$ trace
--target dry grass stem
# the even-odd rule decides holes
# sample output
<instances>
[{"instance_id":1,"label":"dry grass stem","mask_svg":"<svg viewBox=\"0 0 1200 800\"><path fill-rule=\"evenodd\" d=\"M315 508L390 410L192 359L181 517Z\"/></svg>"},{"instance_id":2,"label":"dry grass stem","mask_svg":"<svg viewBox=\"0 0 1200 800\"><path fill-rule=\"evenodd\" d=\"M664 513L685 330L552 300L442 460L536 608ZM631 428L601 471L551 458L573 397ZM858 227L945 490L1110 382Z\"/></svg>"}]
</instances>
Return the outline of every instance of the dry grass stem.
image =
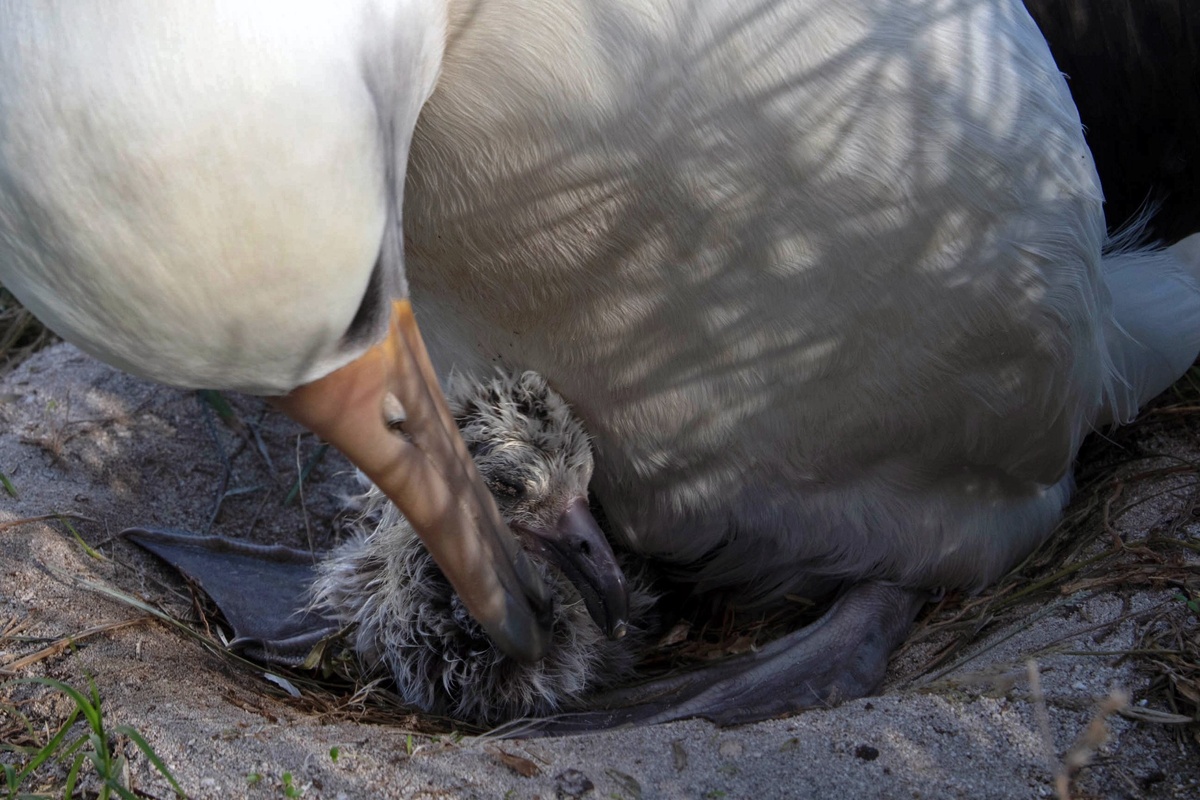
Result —
<instances>
[{"instance_id":1,"label":"dry grass stem","mask_svg":"<svg viewBox=\"0 0 1200 800\"><path fill-rule=\"evenodd\" d=\"M95 519L79 514L68 512L58 512L54 513L16 519L4 522L0 522L0 533L20 526L39 522L57 521L63 518L68 518L93 523L97 522Z\"/></svg>"},{"instance_id":2,"label":"dry grass stem","mask_svg":"<svg viewBox=\"0 0 1200 800\"><path fill-rule=\"evenodd\" d=\"M89 628L77 634L62 637L50 645L29 655L0 664L0 672L15 674L19 671L38 662L56 655L71 647L77 642L98 634L114 631L142 623L150 619L149 615L100 625Z\"/></svg>"}]
</instances>

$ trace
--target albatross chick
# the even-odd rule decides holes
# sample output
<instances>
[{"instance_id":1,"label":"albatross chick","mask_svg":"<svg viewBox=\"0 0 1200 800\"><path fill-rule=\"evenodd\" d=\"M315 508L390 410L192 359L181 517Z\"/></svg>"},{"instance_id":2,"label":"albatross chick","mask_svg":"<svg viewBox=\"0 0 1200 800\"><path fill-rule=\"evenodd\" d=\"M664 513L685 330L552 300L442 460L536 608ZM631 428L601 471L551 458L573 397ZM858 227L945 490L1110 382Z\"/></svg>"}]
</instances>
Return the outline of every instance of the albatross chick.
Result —
<instances>
[{"instance_id":1,"label":"albatross chick","mask_svg":"<svg viewBox=\"0 0 1200 800\"><path fill-rule=\"evenodd\" d=\"M593 465L588 437L564 400L535 372L518 376L501 375L480 384L455 378L447 394L451 409L471 453L504 518L519 537L550 590L555 603L550 646L544 659L530 663L511 658L494 645L456 594L406 519L377 488L367 494L367 518L378 516L378 524L343 544L320 562L313 590L315 611L349 628L349 642L364 667L390 674L403 700L425 710L487 725L519 717L544 715L578 704L586 694L629 676L647 637L644 622L656 598L639 572L629 574L629 624L620 626L610 637L589 619L588 601L558 565L563 548L593 549L585 534L547 535L562 530L565 517L575 530L600 535L585 506Z\"/></svg>"}]
</instances>

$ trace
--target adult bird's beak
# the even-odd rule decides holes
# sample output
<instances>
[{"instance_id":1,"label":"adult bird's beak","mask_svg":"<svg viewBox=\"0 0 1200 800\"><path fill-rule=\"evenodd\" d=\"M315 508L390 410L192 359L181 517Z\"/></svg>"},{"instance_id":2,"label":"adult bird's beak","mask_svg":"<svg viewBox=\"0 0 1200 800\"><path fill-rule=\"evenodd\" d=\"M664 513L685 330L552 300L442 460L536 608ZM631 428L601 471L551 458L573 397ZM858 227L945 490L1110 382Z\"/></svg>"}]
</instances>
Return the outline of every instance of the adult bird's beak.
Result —
<instances>
[{"instance_id":1,"label":"adult bird's beak","mask_svg":"<svg viewBox=\"0 0 1200 800\"><path fill-rule=\"evenodd\" d=\"M590 512L585 498L575 498L567 506L553 528L544 528L518 523L513 526L526 537L527 544L555 564L579 591L592 618L610 639L620 639L627 633L628 605L627 581L606 538Z\"/></svg>"},{"instance_id":2,"label":"adult bird's beak","mask_svg":"<svg viewBox=\"0 0 1200 800\"><path fill-rule=\"evenodd\" d=\"M339 449L390 498L405 515L476 620L507 654L526 661L540 660L548 647L551 604L547 589L502 520L465 447L442 394L408 301L394 302L388 337L349 365L272 401L277 407ZM385 416L399 405L404 418L400 431L393 430Z\"/></svg>"}]
</instances>

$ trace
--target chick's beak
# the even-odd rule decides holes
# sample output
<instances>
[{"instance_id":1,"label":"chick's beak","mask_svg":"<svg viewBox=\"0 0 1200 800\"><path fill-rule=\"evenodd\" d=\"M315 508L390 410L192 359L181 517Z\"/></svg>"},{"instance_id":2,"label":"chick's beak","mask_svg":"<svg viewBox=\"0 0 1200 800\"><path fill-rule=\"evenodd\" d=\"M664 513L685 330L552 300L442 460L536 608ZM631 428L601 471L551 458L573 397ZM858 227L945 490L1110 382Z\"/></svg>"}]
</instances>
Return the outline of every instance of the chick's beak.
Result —
<instances>
[{"instance_id":1,"label":"chick's beak","mask_svg":"<svg viewBox=\"0 0 1200 800\"><path fill-rule=\"evenodd\" d=\"M394 304L388 337L355 361L329 375L273 400L280 409L339 449L390 498L405 515L476 620L508 655L527 661L540 660L548 647L551 606L548 591L502 520L463 443L442 394L407 299ZM385 410L400 407L404 411L403 434L390 429Z\"/></svg>"},{"instance_id":2,"label":"chick's beak","mask_svg":"<svg viewBox=\"0 0 1200 800\"><path fill-rule=\"evenodd\" d=\"M524 524L514 526L526 539L527 545L556 565L579 592L592 619L610 639L621 639L628 632L628 590L626 578L609 543L589 510L586 498L578 497L568 503L553 527L538 527Z\"/></svg>"}]
</instances>

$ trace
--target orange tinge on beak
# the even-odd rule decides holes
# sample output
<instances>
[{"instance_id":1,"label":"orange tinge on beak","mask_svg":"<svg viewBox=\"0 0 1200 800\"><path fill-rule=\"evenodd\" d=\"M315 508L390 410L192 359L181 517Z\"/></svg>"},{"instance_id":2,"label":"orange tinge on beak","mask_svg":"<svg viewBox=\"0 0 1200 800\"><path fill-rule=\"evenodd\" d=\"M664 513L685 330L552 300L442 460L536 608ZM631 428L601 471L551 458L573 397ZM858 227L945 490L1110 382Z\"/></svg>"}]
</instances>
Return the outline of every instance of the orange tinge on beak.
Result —
<instances>
[{"instance_id":1,"label":"orange tinge on beak","mask_svg":"<svg viewBox=\"0 0 1200 800\"><path fill-rule=\"evenodd\" d=\"M550 601L548 591L502 520L468 453L442 394L408 300L394 302L388 337L349 365L272 401L284 412L339 449L390 498L405 515L476 620L507 654L533 662L543 657L549 642ZM389 428L384 403L394 407L397 400L404 411L403 434Z\"/></svg>"}]
</instances>

